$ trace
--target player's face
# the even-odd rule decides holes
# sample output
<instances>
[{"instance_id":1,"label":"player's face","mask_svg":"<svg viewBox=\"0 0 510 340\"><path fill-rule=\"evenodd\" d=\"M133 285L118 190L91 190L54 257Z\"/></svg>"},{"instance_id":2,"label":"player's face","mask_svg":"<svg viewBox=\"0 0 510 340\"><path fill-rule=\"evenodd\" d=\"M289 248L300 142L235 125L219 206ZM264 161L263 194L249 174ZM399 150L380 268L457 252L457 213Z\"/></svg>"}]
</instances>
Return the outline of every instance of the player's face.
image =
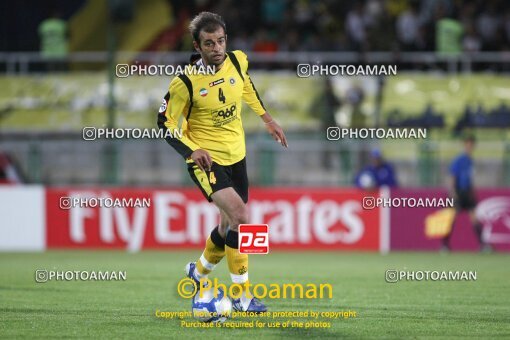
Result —
<instances>
[{"instance_id":1,"label":"player's face","mask_svg":"<svg viewBox=\"0 0 510 340\"><path fill-rule=\"evenodd\" d=\"M382 164L382 159L378 157L374 157L372 160L372 164L376 167L380 167Z\"/></svg>"},{"instance_id":2,"label":"player's face","mask_svg":"<svg viewBox=\"0 0 510 340\"><path fill-rule=\"evenodd\" d=\"M200 32L200 44L194 42L195 49L200 53L203 59L207 65L211 65L220 66L225 59L226 43L227 38L223 28L219 27L216 31L210 33L203 31Z\"/></svg>"},{"instance_id":3,"label":"player's face","mask_svg":"<svg viewBox=\"0 0 510 340\"><path fill-rule=\"evenodd\" d=\"M475 145L473 141L468 141L470 140L466 141L465 140L464 148L465 146L465 151L467 154L471 154L473 152L474 148Z\"/></svg>"}]
</instances>

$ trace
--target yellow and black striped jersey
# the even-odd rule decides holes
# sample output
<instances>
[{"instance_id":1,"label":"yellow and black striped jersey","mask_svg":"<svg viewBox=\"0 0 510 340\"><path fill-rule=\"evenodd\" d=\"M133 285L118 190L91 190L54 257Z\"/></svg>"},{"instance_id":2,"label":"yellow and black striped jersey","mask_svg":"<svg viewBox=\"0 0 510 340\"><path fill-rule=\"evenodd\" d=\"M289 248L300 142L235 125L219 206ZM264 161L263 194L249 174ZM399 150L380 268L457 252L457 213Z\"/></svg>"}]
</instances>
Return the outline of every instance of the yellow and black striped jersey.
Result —
<instances>
[{"instance_id":1,"label":"yellow and black striped jersey","mask_svg":"<svg viewBox=\"0 0 510 340\"><path fill-rule=\"evenodd\" d=\"M214 74L198 74L182 75L174 78L171 82L159 115L158 123L161 128L173 130L182 128L182 138L167 138L168 143L173 146L189 163L192 152L198 149L203 149L209 152L213 161L221 165L231 165L243 159L246 155L245 138L242 122L241 109L243 100L259 115L263 115L266 111L262 102L248 73L248 62L246 54L241 51L226 52L226 58L221 68ZM181 117L185 118L180 124Z\"/></svg>"}]
</instances>

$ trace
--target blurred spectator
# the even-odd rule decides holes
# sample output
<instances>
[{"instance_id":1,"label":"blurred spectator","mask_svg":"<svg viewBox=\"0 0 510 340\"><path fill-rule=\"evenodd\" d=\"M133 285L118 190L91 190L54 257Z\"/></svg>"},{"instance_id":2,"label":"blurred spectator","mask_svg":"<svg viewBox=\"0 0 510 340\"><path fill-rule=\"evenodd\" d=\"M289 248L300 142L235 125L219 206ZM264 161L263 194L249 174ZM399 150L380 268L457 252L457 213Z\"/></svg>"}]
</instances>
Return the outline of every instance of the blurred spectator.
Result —
<instances>
[{"instance_id":1,"label":"blurred spectator","mask_svg":"<svg viewBox=\"0 0 510 340\"><path fill-rule=\"evenodd\" d=\"M383 1L379 0L367 0L364 11L365 13L365 20L368 26L375 26L381 19L385 14L384 6L383 5Z\"/></svg>"},{"instance_id":2,"label":"blurred spectator","mask_svg":"<svg viewBox=\"0 0 510 340\"><path fill-rule=\"evenodd\" d=\"M299 32L304 35L312 32L315 30L314 21L316 20L316 16L314 14L314 9L311 5L309 1L305 0L299 0L294 2L294 9L293 7L294 15L294 19L299 29Z\"/></svg>"},{"instance_id":3,"label":"blurred spectator","mask_svg":"<svg viewBox=\"0 0 510 340\"><path fill-rule=\"evenodd\" d=\"M278 49L278 44L276 43L274 39L270 38L270 37L267 30L265 29L261 29L257 34L253 47L253 51L256 52L276 52Z\"/></svg>"},{"instance_id":4,"label":"blurred spectator","mask_svg":"<svg viewBox=\"0 0 510 340\"><path fill-rule=\"evenodd\" d=\"M473 25L471 24L466 27L466 33L463 39L463 50L467 52L479 52L481 49L482 44L480 39L476 32L476 31Z\"/></svg>"},{"instance_id":5,"label":"blurred spectator","mask_svg":"<svg viewBox=\"0 0 510 340\"><path fill-rule=\"evenodd\" d=\"M393 166L382 157L382 152L378 149L372 149L370 156L370 162L371 164L362 169L356 176L355 181L355 185L359 188L367 190L379 188L383 186L394 187L398 186Z\"/></svg>"},{"instance_id":6,"label":"blurred spectator","mask_svg":"<svg viewBox=\"0 0 510 340\"><path fill-rule=\"evenodd\" d=\"M365 98L365 93L363 89L360 85L355 83L347 90L346 95L347 102L352 106L351 123L351 127L358 128L362 127L366 127L365 115L363 114L362 105Z\"/></svg>"},{"instance_id":7,"label":"blurred spectator","mask_svg":"<svg viewBox=\"0 0 510 340\"><path fill-rule=\"evenodd\" d=\"M334 92L334 90L331 77L325 77L324 86L324 90L314 101L311 106L311 112L313 112L317 115L321 122L321 131L326 132L329 127L334 127L338 125L335 118L337 110L341 107L341 102ZM324 168L329 169L332 167L332 160L330 151L324 151L322 158L322 163Z\"/></svg>"},{"instance_id":8,"label":"blurred spectator","mask_svg":"<svg viewBox=\"0 0 510 340\"><path fill-rule=\"evenodd\" d=\"M483 46L483 50L488 50L492 51L498 49L497 46L499 39L499 29L501 21L498 15L495 3L487 2L488 8L484 10L478 18L476 24L477 29L482 39Z\"/></svg>"},{"instance_id":9,"label":"blurred spectator","mask_svg":"<svg viewBox=\"0 0 510 340\"><path fill-rule=\"evenodd\" d=\"M365 51L367 48L367 39L366 28L367 24L365 20L363 9L364 9L363 2L359 0L355 2L354 8L347 13L346 22L345 27L349 41L351 46L351 50L358 51Z\"/></svg>"},{"instance_id":10,"label":"blurred spectator","mask_svg":"<svg viewBox=\"0 0 510 340\"><path fill-rule=\"evenodd\" d=\"M448 17L444 8L439 6L438 13L438 19L436 23L436 51L443 54L456 55L460 54L462 51L462 42L463 28L459 20L458 20L452 16Z\"/></svg>"},{"instance_id":11,"label":"blurred spectator","mask_svg":"<svg viewBox=\"0 0 510 340\"><path fill-rule=\"evenodd\" d=\"M399 15L396 23L396 27L397 37L401 46L401 49L405 51L410 51L415 50L418 38L420 26L419 23L418 10L417 12L418 7L416 3L412 2L409 9Z\"/></svg>"},{"instance_id":12,"label":"blurred spectator","mask_svg":"<svg viewBox=\"0 0 510 340\"><path fill-rule=\"evenodd\" d=\"M272 25L277 25L284 16L286 9L287 11L286 4L286 0L262 0L262 16L264 23Z\"/></svg>"},{"instance_id":13,"label":"blurred spectator","mask_svg":"<svg viewBox=\"0 0 510 340\"><path fill-rule=\"evenodd\" d=\"M377 51L394 51L396 42L401 51L434 51L456 55L465 51L472 52L480 50L510 49L510 13L502 1L484 2L477 0L459 1L447 0L356 0L350 3L327 0L314 1L310 0L274 0L249 1L245 0L203 0L195 3L189 19L200 10L211 8L224 16L229 23L228 32L231 43L236 48L261 52L288 51L356 51L360 52ZM185 39L186 33L180 38Z\"/></svg>"},{"instance_id":14,"label":"blurred spectator","mask_svg":"<svg viewBox=\"0 0 510 340\"><path fill-rule=\"evenodd\" d=\"M41 43L40 49L42 57L46 59L49 71L64 70L66 69L66 61L68 54L68 30L66 21L62 19L59 10L54 10L51 16L41 22L38 28L38 32Z\"/></svg>"},{"instance_id":15,"label":"blurred spectator","mask_svg":"<svg viewBox=\"0 0 510 340\"><path fill-rule=\"evenodd\" d=\"M198 1L168 0L172 7L175 21L171 36L167 38L165 49L171 51L177 50L188 51L193 48L185 24L200 11L207 10L221 14L229 24L227 29L231 47L262 52L285 51L353 51L363 52L378 51L394 51L396 42L401 51L435 51L455 55L463 52L510 50L510 7L502 0L484 2L479 0L357 0L350 2L327 0L262 0L258 1L240 0L202 0ZM68 31L66 23L56 11L51 17L43 21L38 27L41 54L51 61L50 69L56 68L58 60L65 59L67 52ZM7 40L5 49L19 50L18 45ZM160 45L154 44L148 51L157 50ZM33 49L37 48L36 42L32 42ZM66 5L66 12L72 13ZM22 34L29 35L30 31Z\"/></svg>"}]
</instances>

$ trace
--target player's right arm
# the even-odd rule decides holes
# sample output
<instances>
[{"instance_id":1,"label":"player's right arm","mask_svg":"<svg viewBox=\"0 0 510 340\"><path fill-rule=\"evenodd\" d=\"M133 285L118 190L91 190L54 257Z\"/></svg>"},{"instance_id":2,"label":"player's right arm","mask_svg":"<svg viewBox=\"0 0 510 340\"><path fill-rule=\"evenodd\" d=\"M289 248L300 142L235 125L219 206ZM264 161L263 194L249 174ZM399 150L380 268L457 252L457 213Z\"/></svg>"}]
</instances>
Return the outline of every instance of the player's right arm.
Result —
<instances>
[{"instance_id":1,"label":"player's right arm","mask_svg":"<svg viewBox=\"0 0 510 340\"><path fill-rule=\"evenodd\" d=\"M188 90L182 80L177 77L175 77L170 84L168 92L164 99L165 100L160 111L158 122L158 126L164 130L169 130L172 132L180 130L179 120L182 115L187 120L189 113L191 104ZM171 137L167 137L166 140L183 158L188 159L194 151L200 148L197 144L193 143L183 132L181 137L177 134L170 133Z\"/></svg>"},{"instance_id":2,"label":"player's right arm","mask_svg":"<svg viewBox=\"0 0 510 340\"><path fill-rule=\"evenodd\" d=\"M179 121L182 115L187 120L191 111L191 107L190 95L188 89L184 83L179 77L175 77L170 84L168 92L164 99L165 101L162 106L158 120L158 126L164 130L176 131L179 127ZM185 133L181 133L182 137L178 138L178 134L171 134L166 140L182 157L186 159L190 158L203 170L211 168L212 160L208 152L202 149L188 138Z\"/></svg>"}]
</instances>

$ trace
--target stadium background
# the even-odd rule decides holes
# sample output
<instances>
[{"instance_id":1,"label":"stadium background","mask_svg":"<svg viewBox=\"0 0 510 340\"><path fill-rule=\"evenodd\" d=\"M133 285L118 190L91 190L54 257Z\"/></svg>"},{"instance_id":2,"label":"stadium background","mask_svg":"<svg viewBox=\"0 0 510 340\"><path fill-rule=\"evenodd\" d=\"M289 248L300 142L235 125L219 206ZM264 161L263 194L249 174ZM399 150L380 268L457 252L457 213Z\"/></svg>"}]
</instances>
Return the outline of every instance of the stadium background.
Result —
<instances>
[{"instance_id":1,"label":"stadium background","mask_svg":"<svg viewBox=\"0 0 510 340\"><path fill-rule=\"evenodd\" d=\"M75 326L80 335L104 335L102 327L117 336L134 336L143 330L118 325L111 311L117 311L124 322L132 309L118 283L108 283L103 291L84 282L36 284L33 279L35 269L128 269L127 290L132 301L142 306L135 313L146 334L156 336L166 327L150 319L155 309L181 310L189 306L173 293L185 261L196 257L208 232L218 218L212 205L205 203L189 178L180 156L163 141L130 139L83 141L82 127L155 128L157 110L171 78L163 76L115 77L115 65L122 63L144 65L170 64L182 65L188 60L192 44L186 27L192 17L204 9L222 14L227 23L229 49L241 49L249 55L250 73L266 106L288 134L290 149L279 149L247 106L242 112L247 136L249 176L252 185L250 210L255 222L269 223L272 255L252 259L251 275L262 282L310 279L308 270L287 268L300 265L317 268L317 279L333 281L339 292L332 302L317 301L313 306L324 309L357 308L370 318L347 324L343 321L323 333L295 331L294 336L366 336L383 331L388 313L401 323L386 336L430 335L430 330L411 321L428 313L435 315L425 323L434 325L438 335L462 335L467 326L473 335L509 335L508 325L508 256L504 253L510 249L510 81L510 7L503 1L459 1L447 0L409 1L373 0L353 2L321 1L237 1L92 0L80 1L17 2L1 4L0 81L0 154L4 185L0 185L0 256L3 275L0 293L7 303L1 330L9 336L28 336L35 330L26 323L37 314L42 318L33 326L47 336L76 334L56 322L70 310L88 322ZM460 217L452 239L453 254L437 255L441 243L424 235L424 219L438 209L360 209L363 196L400 197L445 197L448 164L463 149L459 137L467 132L476 134L478 142L475 152L476 178L486 239L495 247L497 254L467 254L459 251L477 252L478 246L465 214ZM463 307L447 307L452 299L465 297L473 289L461 283L419 283L425 293L413 296L414 286L401 284L399 293L383 282L384 270L392 268L478 270L483 280L476 282L477 299ZM428 127L427 140L326 140L326 127L332 118L342 127ZM322 64L397 64L399 75L386 77L297 77L296 66L303 63ZM399 185L397 189L366 192L354 187L354 175L367 164L372 149L379 148L386 159L394 165ZM62 58L49 58L40 53L39 24L58 9L69 30L69 53ZM123 197L145 197L153 200L149 209L59 208L59 198L64 196ZM440 29L460 26L455 46L440 44ZM477 308L487 312L491 321L489 334L482 319L470 327L466 324ZM307 304L286 301L273 309L304 309ZM68 303L51 304L57 296L52 287L68 298ZM456 312L464 316L444 324L438 321ZM189 332L176 322L170 325L177 334ZM48 302L55 315L42 317ZM372 290L381 297L372 301L367 290ZM88 319L84 314L99 309L95 317ZM415 305L423 306L423 313L413 310ZM226 269L217 274L226 280Z\"/></svg>"}]
</instances>

